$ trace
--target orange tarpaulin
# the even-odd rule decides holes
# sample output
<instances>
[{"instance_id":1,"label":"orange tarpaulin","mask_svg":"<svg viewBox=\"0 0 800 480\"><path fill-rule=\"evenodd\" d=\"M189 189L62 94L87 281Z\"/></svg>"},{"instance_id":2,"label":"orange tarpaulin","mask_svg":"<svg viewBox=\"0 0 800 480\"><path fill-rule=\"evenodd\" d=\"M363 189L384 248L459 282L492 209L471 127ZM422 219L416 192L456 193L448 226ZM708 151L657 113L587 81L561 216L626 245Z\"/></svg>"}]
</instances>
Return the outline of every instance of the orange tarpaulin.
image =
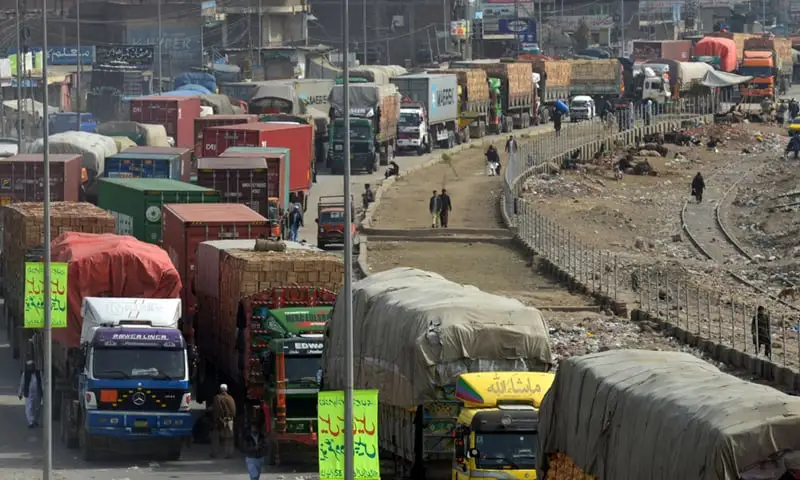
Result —
<instances>
[{"instance_id":1,"label":"orange tarpaulin","mask_svg":"<svg viewBox=\"0 0 800 480\"><path fill-rule=\"evenodd\" d=\"M83 297L180 298L181 280L166 251L155 245L142 242L133 237L110 234L94 234L69 232L61 235L52 242L52 261L69 262L67 328L53 329L53 339L68 348L79 346L82 326L81 307Z\"/></svg>"}]
</instances>

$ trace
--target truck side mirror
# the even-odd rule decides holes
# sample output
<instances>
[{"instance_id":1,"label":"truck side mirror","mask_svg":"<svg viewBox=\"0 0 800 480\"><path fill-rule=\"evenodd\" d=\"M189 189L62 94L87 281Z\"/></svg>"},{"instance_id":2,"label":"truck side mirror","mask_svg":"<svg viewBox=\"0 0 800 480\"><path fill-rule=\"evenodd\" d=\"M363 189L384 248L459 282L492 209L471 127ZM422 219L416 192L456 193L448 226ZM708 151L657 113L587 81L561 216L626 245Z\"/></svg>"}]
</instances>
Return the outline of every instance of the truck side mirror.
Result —
<instances>
[{"instance_id":1,"label":"truck side mirror","mask_svg":"<svg viewBox=\"0 0 800 480\"><path fill-rule=\"evenodd\" d=\"M314 219L315 223L319 224L317 223L319 223L319 219L315 219L315 221Z\"/></svg>"}]
</instances>

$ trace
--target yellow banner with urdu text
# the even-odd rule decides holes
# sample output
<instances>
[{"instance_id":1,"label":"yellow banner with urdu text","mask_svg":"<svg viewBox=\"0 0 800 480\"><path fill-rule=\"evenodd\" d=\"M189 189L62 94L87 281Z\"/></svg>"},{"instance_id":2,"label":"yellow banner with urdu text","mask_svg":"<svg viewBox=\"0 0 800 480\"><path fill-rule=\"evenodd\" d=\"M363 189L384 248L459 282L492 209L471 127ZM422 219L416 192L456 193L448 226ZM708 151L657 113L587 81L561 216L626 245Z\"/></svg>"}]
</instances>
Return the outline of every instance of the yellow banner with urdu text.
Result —
<instances>
[{"instance_id":1,"label":"yellow banner with urdu text","mask_svg":"<svg viewBox=\"0 0 800 480\"><path fill-rule=\"evenodd\" d=\"M24 328L44 328L44 262L25 262L25 269L24 323ZM50 276L51 308L51 328L65 328L67 324L67 307L68 263L51 262Z\"/></svg>"},{"instance_id":2,"label":"yellow banner with urdu text","mask_svg":"<svg viewBox=\"0 0 800 480\"><path fill-rule=\"evenodd\" d=\"M345 478L344 472L345 404L343 391L324 391L318 393L318 438L319 476L320 480L341 480ZM364 480L380 480L380 464L378 452L378 390L355 390L353 404L354 465L355 479Z\"/></svg>"}]
</instances>

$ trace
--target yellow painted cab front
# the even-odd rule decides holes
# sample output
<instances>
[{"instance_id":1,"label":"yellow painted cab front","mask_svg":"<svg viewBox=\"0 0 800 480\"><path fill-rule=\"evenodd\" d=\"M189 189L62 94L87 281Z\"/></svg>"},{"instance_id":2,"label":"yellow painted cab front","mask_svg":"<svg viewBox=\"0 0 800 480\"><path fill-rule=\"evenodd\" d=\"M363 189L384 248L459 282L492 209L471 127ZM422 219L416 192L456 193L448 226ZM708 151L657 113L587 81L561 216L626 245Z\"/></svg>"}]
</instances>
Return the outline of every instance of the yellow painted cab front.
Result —
<instances>
[{"instance_id":1,"label":"yellow painted cab front","mask_svg":"<svg viewBox=\"0 0 800 480\"><path fill-rule=\"evenodd\" d=\"M538 446L538 409L545 394L552 384L555 375L547 373L525 372L481 372L461 375L457 382L455 396L465 404L460 413L454 433L454 452L452 480L491 479L523 479L530 480L536 478L536 457Z\"/></svg>"}]
</instances>

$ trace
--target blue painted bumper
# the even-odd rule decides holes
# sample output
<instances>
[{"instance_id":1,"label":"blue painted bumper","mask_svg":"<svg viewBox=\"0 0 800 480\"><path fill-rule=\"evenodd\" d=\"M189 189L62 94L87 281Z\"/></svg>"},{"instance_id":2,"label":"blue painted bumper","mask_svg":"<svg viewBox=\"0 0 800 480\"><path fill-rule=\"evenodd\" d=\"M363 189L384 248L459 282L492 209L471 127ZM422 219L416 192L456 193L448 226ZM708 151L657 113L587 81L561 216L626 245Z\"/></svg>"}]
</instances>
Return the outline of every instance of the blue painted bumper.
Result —
<instances>
[{"instance_id":1,"label":"blue painted bumper","mask_svg":"<svg viewBox=\"0 0 800 480\"><path fill-rule=\"evenodd\" d=\"M86 419L86 430L91 435L112 437L139 438L170 438L192 436L193 418L189 412L173 412L169 413L110 411L88 411Z\"/></svg>"}]
</instances>

